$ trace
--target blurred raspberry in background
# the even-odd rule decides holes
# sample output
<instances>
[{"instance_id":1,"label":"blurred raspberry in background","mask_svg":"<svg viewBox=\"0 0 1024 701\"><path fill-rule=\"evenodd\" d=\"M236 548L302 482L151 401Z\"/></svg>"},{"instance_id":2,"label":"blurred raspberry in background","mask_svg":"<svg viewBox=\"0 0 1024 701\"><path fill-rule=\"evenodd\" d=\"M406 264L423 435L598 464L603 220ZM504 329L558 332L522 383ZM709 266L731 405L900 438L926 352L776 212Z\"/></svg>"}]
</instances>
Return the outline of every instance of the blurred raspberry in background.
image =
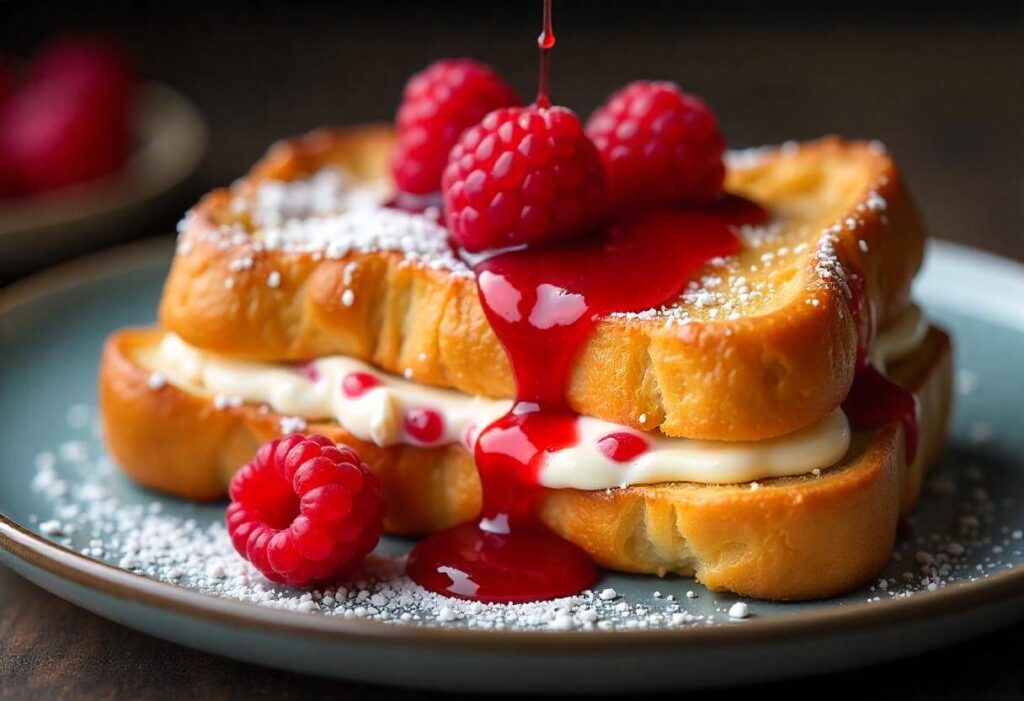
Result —
<instances>
[{"instance_id":1,"label":"blurred raspberry in background","mask_svg":"<svg viewBox=\"0 0 1024 701\"><path fill-rule=\"evenodd\" d=\"M123 166L131 150L131 119L136 83L135 70L129 58L117 48L99 38L68 38L57 40L46 47L18 74L10 60L0 62L0 196L13 196L43 192L81 183L114 173Z\"/></svg>"}]
</instances>

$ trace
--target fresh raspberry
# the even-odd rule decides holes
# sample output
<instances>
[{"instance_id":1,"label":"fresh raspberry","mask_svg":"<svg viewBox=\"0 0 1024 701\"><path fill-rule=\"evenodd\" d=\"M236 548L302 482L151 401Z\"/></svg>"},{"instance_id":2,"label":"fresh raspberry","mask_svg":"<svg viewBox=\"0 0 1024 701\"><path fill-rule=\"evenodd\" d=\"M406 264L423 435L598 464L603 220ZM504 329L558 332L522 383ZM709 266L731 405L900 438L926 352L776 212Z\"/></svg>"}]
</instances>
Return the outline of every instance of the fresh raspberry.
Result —
<instances>
[{"instance_id":1,"label":"fresh raspberry","mask_svg":"<svg viewBox=\"0 0 1024 701\"><path fill-rule=\"evenodd\" d=\"M227 527L235 549L270 580L298 587L336 579L356 564L375 547L381 535L384 511L378 478L350 447L336 444L324 436L295 434L263 444L251 462L240 469L232 480L229 492L232 502L226 512Z\"/></svg>"},{"instance_id":2,"label":"fresh raspberry","mask_svg":"<svg viewBox=\"0 0 1024 701\"><path fill-rule=\"evenodd\" d=\"M98 38L82 37L64 37L50 44L33 60L26 77L28 83L57 83L65 90L104 104L110 111L123 111L128 108L134 91L135 71L128 57L110 43Z\"/></svg>"},{"instance_id":3,"label":"fresh raspberry","mask_svg":"<svg viewBox=\"0 0 1024 701\"><path fill-rule=\"evenodd\" d=\"M596 225L605 209L605 177L596 149L586 137L576 114L563 107L534 107L499 109L487 115L481 123L467 131L452 150L443 176L442 187L448 226L455 241L470 252L569 237L582 233Z\"/></svg>"},{"instance_id":4,"label":"fresh raspberry","mask_svg":"<svg viewBox=\"0 0 1024 701\"><path fill-rule=\"evenodd\" d=\"M397 114L398 142L393 155L392 165L395 181L403 192L418 194L434 193L440 189L442 173L450 150L464 131L477 123L492 110L521 104L519 97L490 67L469 59L445 59L434 63L412 77L405 86L402 103Z\"/></svg>"},{"instance_id":5,"label":"fresh raspberry","mask_svg":"<svg viewBox=\"0 0 1024 701\"><path fill-rule=\"evenodd\" d=\"M17 182L28 192L39 192L75 184L109 174L121 168L127 157L130 145L130 133L127 114L111 107L110 101L67 91L60 83L44 82L21 87L0 108L0 153Z\"/></svg>"},{"instance_id":6,"label":"fresh raspberry","mask_svg":"<svg viewBox=\"0 0 1024 701\"><path fill-rule=\"evenodd\" d=\"M586 131L599 151L607 173L610 194L615 206L695 204L706 205L721 197L725 171L722 159L725 142L719 131L715 115L701 99L685 93L672 82L635 81L612 95L606 103L595 111L587 123Z\"/></svg>"}]
</instances>

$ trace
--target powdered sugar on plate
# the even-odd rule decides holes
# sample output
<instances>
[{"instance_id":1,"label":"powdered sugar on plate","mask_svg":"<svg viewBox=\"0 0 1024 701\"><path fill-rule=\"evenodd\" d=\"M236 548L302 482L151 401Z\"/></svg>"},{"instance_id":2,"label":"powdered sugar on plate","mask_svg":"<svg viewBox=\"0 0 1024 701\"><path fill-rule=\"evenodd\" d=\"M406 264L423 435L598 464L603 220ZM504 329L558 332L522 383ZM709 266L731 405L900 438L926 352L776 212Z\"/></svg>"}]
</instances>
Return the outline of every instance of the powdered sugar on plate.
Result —
<instances>
[{"instance_id":1,"label":"powdered sugar on plate","mask_svg":"<svg viewBox=\"0 0 1024 701\"><path fill-rule=\"evenodd\" d=\"M96 409L78 404L66 415L73 438L37 454L32 487L49 507L32 520L41 534L86 556L158 581L255 605L312 614L365 619L396 625L458 626L476 629L569 631L672 628L726 624L738 625L764 614L761 602L710 592L691 580L676 578L611 577L591 591L553 601L510 605L489 605L441 596L424 590L404 576L404 554L409 542L387 538L351 579L309 592L272 584L234 552L223 522L223 507L186 503L171 498L158 498L130 484L100 447ZM874 585L839 599L838 604L903 599L986 577L1007 568L1024 556L1024 540L1018 496L994 495L985 471L969 463L956 470L944 468L928 478L918 509L901 524L901 534L889 566ZM786 610L799 611L804 604L789 604Z\"/></svg>"}]
</instances>

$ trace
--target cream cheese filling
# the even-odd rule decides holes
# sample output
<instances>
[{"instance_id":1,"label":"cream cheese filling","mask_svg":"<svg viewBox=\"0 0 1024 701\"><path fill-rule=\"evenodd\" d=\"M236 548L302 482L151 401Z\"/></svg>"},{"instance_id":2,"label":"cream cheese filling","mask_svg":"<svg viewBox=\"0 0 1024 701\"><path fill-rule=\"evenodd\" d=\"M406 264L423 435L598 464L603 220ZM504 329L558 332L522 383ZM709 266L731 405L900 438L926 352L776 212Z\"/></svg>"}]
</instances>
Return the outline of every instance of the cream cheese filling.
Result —
<instances>
[{"instance_id":1,"label":"cream cheese filling","mask_svg":"<svg viewBox=\"0 0 1024 701\"><path fill-rule=\"evenodd\" d=\"M431 387L384 373L366 363L344 356L323 357L300 366L228 360L199 350L168 333L156 347L141 352L137 361L173 385L190 392L213 396L215 405L226 406L248 403L266 405L277 413L310 419L333 419L356 438L382 446L406 444L428 447L459 443L472 453L479 430L509 411L513 402L466 395L455 391ZM577 422L578 439L575 445L548 454L537 478L546 487L592 490L631 485L679 481L712 484L744 483L766 478L799 475L834 465L848 453L852 433L845 414L838 408L814 424L777 438L751 442L713 441L666 437L657 432L644 432L592 417L580 416ZM914 305L876 337L870 356L880 366L911 353L921 341L928 326L919 308ZM626 460L616 462L602 449L603 439L626 432L642 440L646 448ZM427 437L409 419L417 413L432 412L441 422ZM355 374L370 378L376 383L358 392L346 391L345 379Z\"/></svg>"},{"instance_id":2,"label":"cream cheese filling","mask_svg":"<svg viewBox=\"0 0 1024 701\"><path fill-rule=\"evenodd\" d=\"M899 316L876 335L868 352L869 359L878 370L884 372L888 364L906 357L919 347L926 335L929 327L929 322L918 305L910 303Z\"/></svg>"}]
</instances>

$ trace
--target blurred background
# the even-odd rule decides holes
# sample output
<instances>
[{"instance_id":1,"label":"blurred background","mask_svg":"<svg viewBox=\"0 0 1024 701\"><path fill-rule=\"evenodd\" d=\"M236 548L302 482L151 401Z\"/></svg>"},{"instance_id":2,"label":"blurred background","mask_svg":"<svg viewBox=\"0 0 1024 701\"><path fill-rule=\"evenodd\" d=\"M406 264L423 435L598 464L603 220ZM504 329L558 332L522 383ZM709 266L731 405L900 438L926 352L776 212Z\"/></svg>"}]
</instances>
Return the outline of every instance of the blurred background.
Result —
<instances>
[{"instance_id":1,"label":"blurred background","mask_svg":"<svg viewBox=\"0 0 1024 701\"><path fill-rule=\"evenodd\" d=\"M966 242L1020 259L1024 257L1024 138L1024 81L1020 3L848 2L684 2L605 0L555 0L555 26L558 42L553 58L552 97L585 116L612 90L638 77L673 79L715 107L730 145L738 147L835 134L884 140L898 160L935 236ZM0 1L0 54L15 61L27 60L51 38L69 33L100 34L124 49L142 78L170 84L194 103L209 127L209 146L199 169L175 197L141 213L116 238L133 238L171 231L182 211L206 189L238 178L274 139L322 125L391 120L406 77L437 57L470 55L495 65L527 98L535 92L537 62L534 42L540 24L540 0L375 2L153 2L55 3ZM101 237L90 248L110 243ZM7 272L7 281L25 271Z\"/></svg>"}]
</instances>

